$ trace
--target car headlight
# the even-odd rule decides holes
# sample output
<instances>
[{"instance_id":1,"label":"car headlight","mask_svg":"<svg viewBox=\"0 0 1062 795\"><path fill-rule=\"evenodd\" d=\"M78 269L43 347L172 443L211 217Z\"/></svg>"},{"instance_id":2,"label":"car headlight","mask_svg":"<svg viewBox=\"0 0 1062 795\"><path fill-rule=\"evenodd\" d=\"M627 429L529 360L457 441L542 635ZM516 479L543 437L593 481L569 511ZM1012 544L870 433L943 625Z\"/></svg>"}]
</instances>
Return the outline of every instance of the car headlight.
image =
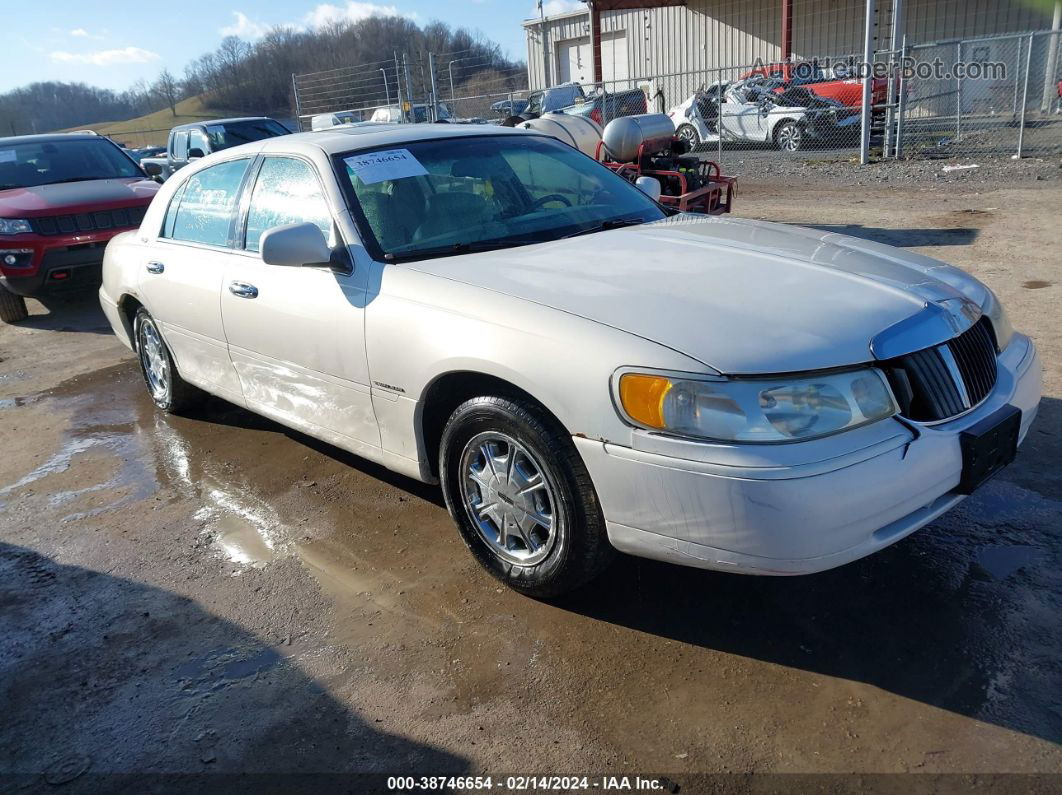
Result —
<instances>
[{"instance_id":1,"label":"car headlight","mask_svg":"<svg viewBox=\"0 0 1062 795\"><path fill-rule=\"evenodd\" d=\"M30 224L27 220L19 219L12 219L0 218L0 235L13 235L32 231Z\"/></svg>"},{"instance_id":2,"label":"car headlight","mask_svg":"<svg viewBox=\"0 0 1062 795\"><path fill-rule=\"evenodd\" d=\"M693 376L627 372L619 376L617 394L619 406L626 419L640 427L678 435L718 441L775 443L808 440L833 434L892 416L898 411L892 393L882 373L872 367L840 372L744 379L706 380Z\"/></svg>"},{"instance_id":3,"label":"car headlight","mask_svg":"<svg viewBox=\"0 0 1062 795\"><path fill-rule=\"evenodd\" d=\"M1006 349L1010 342L1014 332L1005 310L999 300L991 290L985 287L986 297L981 307L982 311L991 321L996 337L997 346L1000 352Z\"/></svg>"}]
</instances>

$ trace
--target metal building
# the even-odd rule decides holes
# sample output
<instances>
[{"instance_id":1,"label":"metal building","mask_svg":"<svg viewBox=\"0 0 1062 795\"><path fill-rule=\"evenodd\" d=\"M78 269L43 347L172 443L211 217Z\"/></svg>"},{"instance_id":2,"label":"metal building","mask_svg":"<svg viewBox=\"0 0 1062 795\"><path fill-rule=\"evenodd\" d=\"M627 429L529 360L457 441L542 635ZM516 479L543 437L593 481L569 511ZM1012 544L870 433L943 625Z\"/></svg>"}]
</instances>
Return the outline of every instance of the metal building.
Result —
<instances>
[{"instance_id":1,"label":"metal building","mask_svg":"<svg viewBox=\"0 0 1062 795\"><path fill-rule=\"evenodd\" d=\"M585 0L585 9L523 22L527 38L529 83L532 89L564 82L634 81L655 76L745 67L757 62L849 56L863 52L866 0ZM1023 0L903 0L899 38L906 34L910 42L920 44L1051 28L1054 2ZM887 49L892 35L892 17L899 0L877 0L874 21L874 49Z\"/></svg>"}]
</instances>

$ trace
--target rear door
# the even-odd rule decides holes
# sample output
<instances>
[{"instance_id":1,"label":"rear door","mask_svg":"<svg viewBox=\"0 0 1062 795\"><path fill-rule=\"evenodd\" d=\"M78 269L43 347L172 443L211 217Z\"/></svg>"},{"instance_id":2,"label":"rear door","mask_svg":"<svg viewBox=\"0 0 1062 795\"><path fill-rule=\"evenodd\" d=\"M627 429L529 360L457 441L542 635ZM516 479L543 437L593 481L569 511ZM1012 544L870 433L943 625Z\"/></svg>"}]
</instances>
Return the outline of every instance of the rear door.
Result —
<instances>
[{"instance_id":1,"label":"rear door","mask_svg":"<svg viewBox=\"0 0 1062 795\"><path fill-rule=\"evenodd\" d=\"M221 308L232 361L249 407L352 450L361 445L380 446L380 438L372 406L364 338L365 273L330 266L284 267L264 264L259 255L259 238L268 229L289 223L310 222L317 224L333 247L342 248L333 220L334 210L327 201L316 166L308 160L286 154L263 157L245 205L245 231L241 238L242 252L230 260L221 293Z\"/></svg>"},{"instance_id":2,"label":"rear door","mask_svg":"<svg viewBox=\"0 0 1062 795\"><path fill-rule=\"evenodd\" d=\"M253 159L246 157L222 162L193 174L173 195L158 237L146 246L139 285L144 304L159 323L182 376L189 381L236 402L242 402L242 391L229 357L222 322L220 297L223 275L231 253L240 191Z\"/></svg>"}]
</instances>

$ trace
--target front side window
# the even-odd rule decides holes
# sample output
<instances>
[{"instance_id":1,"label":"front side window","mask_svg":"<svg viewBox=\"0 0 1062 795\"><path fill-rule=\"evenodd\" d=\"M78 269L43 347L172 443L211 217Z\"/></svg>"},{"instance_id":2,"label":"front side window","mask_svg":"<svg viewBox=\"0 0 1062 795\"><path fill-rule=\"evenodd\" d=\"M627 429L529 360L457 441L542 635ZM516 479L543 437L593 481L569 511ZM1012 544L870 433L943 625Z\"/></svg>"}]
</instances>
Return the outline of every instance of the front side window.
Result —
<instances>
[{"instance_id":1,"label":"front side window","mask_svg":"<svg viewBox=\"0 0 1062 795\"><path fill-rule=\"evenodd\" d=\"M19 142L14 138L12 143L0 145L0 190L29 187L58 183L120 178L144 178L143 173L133 161L115 145L106 139L72 138L68 140Z\"/></svg>"},{"instance_id":2,"label":"front side window","mask_svg":"<svg viewBox=\"0 0 1062 795\"><path fill-rule=\"evenodd\" d=\"M350 153L336 157L361 215L359 222L366 240L373 241L388 259L409 259L536 243L599 230L612 225L647 222L664 218L664 211L636 187L573 148L545 136L501 135L412 142L398 149Z\"/></svg>"},{"instance_id":3,"label":"front side window","mask_svg":"<svg viewBox=\"0 0 1062 795\"><path fill-rule=\"evenodd\" d=\"M277 226L307 222L313 223L320 228L330 246L335 246L335 236L331 213L323 194L319 180L313 168L304 161L293 158L279 157L269 157L263 163L253 190L248 211L245 248L249 251L258 251L261 235L266 231Z\"/></svg>"},{"instance_id":4,"label":"front side window","mask_svg":"<svg viewBox=\"0 0 1062 795\"><path fill-rule=\"evenodd\" d=\"M176 240L216 246L227 246L242 181L250 160L246 158L225 162L205 169L191 176L174 196L169 207L163 229L163 236Z\"/></svg>"}]
</instances>

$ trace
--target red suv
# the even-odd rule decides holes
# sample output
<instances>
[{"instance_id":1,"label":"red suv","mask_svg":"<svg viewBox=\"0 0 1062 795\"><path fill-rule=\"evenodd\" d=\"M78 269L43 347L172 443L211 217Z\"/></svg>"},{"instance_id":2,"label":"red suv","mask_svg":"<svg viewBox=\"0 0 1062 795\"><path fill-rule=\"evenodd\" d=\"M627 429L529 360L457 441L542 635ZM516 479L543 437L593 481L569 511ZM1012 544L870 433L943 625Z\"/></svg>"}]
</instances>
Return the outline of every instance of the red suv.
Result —
<instances>
[{"instance_id":1,"label":"red suv","mask_svg":"<svg viewBox=\"0 0 1062 795\"><path fill-rule=\"evenodd\" d=\"M0 320L13 323L28 316L24 296L35 296L72 288L100 286L102 258L107 242L118 233L139 226L146 209L159 188L132 159L108 138L91 134L54 134L0 138Z\"/></svg>"}]
</instances>

